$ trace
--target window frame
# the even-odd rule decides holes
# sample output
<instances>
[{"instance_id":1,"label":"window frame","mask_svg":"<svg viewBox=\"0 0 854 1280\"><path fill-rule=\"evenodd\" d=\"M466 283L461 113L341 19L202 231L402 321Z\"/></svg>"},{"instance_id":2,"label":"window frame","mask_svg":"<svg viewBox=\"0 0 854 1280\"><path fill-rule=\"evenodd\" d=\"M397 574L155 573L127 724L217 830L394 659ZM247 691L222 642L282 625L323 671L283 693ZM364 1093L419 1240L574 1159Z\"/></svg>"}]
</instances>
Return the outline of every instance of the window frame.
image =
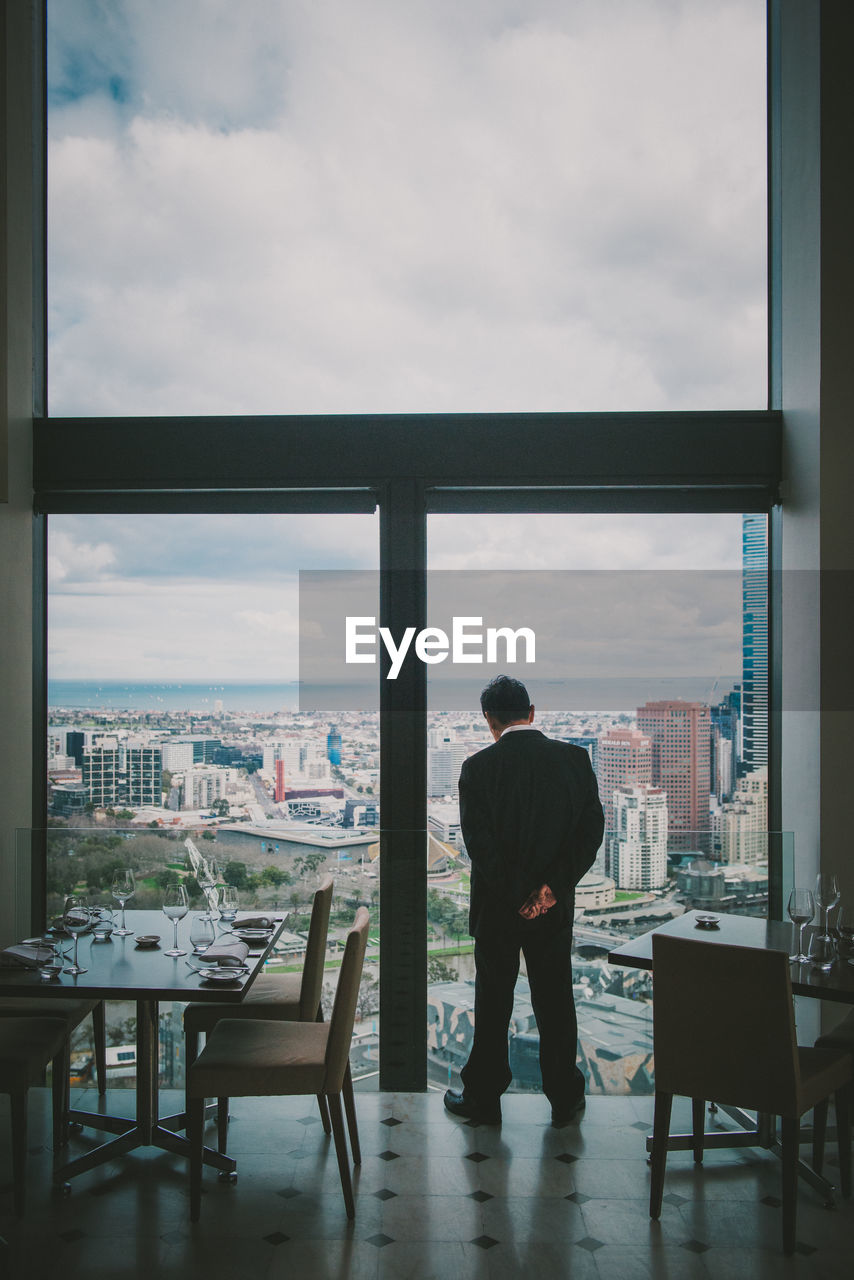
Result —
<instances>
[{"instance_id":1,"label":"window frame","mask_svg":"<svg viewBox=\"0 0 854 1280\"><path fill-rule=\"evenodd\" d=\"M779 66L769 57L769 392L770 410L672 413L327 415L240 417L35 417L33 425L34 550L33 827L43 827L47 796L47 521L50 514L100 512L333 512L380 509L380 623L393 629L426 625L426 520L432 510L483 513L559 511L647 512L767 511L769 520L769 827L779 831L780 725L779 602L780 494L783 431L779 391L779 215L774 203L778 173ZM405 1091L426 1089L426 884L422 833L426 832L426 670L412 663L396 682L381 680L381 790L383 806L381 925L380 1089ZM34 352L34 413L46 406L46 66L44 0L34 0ZM44 898L44 851L33 859L32 902L36 915ZM780 884L769 886L771 914L779 909Z\"/></svg>"}]
</instances>

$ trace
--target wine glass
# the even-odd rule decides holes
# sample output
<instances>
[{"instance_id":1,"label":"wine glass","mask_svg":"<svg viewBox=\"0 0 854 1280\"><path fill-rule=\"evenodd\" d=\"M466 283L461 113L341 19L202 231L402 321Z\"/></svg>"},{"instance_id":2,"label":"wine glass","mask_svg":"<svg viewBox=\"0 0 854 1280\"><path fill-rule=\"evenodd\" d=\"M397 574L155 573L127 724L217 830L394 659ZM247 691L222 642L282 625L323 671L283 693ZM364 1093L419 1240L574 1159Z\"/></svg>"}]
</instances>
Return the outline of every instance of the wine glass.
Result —
<instances>
[{"instance_id":1,"label":"wine glass","mask_svg":"<svg viewBox=\"0 0 854 1280\"><path fill-rule=\"evenodd\" d=\"M839 902L840 893L836 876L828 872L820 872L816 878L814 893L815 904L824 912L824 921L823 936L829 936L828 919L830 910Z\"/></svg>"},{"instance_id":2,"label":"wine glass","mask_svg":"<svg viewBox=\"0 0 854 1280\"><path fill-rule=\"evenodd\" d=\"M197 874L197 880L205 895L208 905L208 917L214 920L218 914L217 907L218 899L217 886L219 878L219 869L215 858L202 860L200 868Z\"/></svg>"},{"instance_id":3,"label":"wine glass","mask_svg":"<svg viewBox=\"0 0 854 1280\"><path fill-rule=\"evenodd\" d=\"M789 956L790 961L804 963L807 959L803 946L803 932L806 924L812 920L815 907L813 895L810 890L801 888L793 888L789 897L787 909L789 917L799 930L797 947L795 955Z\"/></svg>"},{"instance_id":4,"label":"wine glass","mask_svg":"<svg viewBox=\"0 0 854 1280\"><path fill-rule=\"evenodd\" d=\"M215 940L215 926L210 916L204 913L197 913L193 919L190 931L190 940L195 954L203 954Z\"/></svg>"},{"instance_id":5,"label":"wine glass","mask_svg":"<svg viewBox=\"0 0 854 1280\"><path fill-rule=\"evenodd\" d=\"M840 908L836 922L836 928L839 938L840 946L849 957L854 951L854 906L846 904Z\"/></svg>"},{"instance_id":6,"label":"wine glass","mask_svg":"<svg viewBox=\"0 0 854 1280\"><path fill-rule=\"evenodd\" d=\"M133 931L127 928L125 916L125 903L135 894L135 878L133 870L129 869L117 870L114 875L111 890L112 897L118 902L121 908L121 923L119 928L113 931L115 935L119 937L132 936Z\"/></svg>"},{"instance_id":7,"label":"wine glass","mask_svg":"<svg viewBox=\"0 0 854 1280\"><path fill-rule=\"evenodd\" d=\"M65 899L62 916L62 924L65 930L73 936L74 944L72 963L62 971L68 974L77 975L88 971L78 964L78 941L79 935L87 930L91 923L91 912L86 899L77 895L68 895Z\"/></svg>"},{"instance_id":8,"label":"wine glass","mask_svg":"<svg viewBox=\"0 0 854 1280\"><path fill-rule=\"evenodd\" d=\"M186 916L189 906L186 887L182 884L177 883L167 886L162 909L167 918L171 920L174 928L173 947L165 951L165 955L176 957L185 956L187 952L178 948L178 922Z\"/></svg>"}]
</instances>

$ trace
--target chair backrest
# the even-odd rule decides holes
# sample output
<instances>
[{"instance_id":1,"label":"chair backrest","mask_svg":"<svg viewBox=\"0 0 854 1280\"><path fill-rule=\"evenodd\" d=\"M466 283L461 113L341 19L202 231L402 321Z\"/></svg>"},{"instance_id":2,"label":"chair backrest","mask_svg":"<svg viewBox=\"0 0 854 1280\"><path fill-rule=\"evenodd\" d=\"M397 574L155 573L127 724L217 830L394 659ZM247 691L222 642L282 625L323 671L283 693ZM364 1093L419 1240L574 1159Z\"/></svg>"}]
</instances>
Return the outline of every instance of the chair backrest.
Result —
<instances>
[{"instance_id":1,"label":"chair backrest","mask_svg":"<svg viewBox=\"0 0 854 1280\"><path fill-rule=\"evenodd\" d=\"M369 916L366 908L359 907L347 937L331 1018L326 1057L326 1072L325 1089L330 1092L340 1092L348 1060L369 928Z\"/></svg>"},{"instance_id":2,"label":"chair backrest","mask_svg":"<svg viewBox=\"0 0 854 1280\"><path fill-rule=\"evenodd\" d=\"M327 874L314 895L309 931L300 989L300 1021L315 1021L320 1004L328 930L333 891L333 877Z\"/></svg>"},{"instance_id":3,"label":"chair backrest","mask_svg":"<svg viewBox=\"0 0 854 1280\"><path fill-rule=\"evenodd\" d=\"M783 1115L796 1115L800 1078L788 957L784 953L658 934L653 934L654 1060L656 1087L667 1092Z\"/></svg>"}]
</instances>

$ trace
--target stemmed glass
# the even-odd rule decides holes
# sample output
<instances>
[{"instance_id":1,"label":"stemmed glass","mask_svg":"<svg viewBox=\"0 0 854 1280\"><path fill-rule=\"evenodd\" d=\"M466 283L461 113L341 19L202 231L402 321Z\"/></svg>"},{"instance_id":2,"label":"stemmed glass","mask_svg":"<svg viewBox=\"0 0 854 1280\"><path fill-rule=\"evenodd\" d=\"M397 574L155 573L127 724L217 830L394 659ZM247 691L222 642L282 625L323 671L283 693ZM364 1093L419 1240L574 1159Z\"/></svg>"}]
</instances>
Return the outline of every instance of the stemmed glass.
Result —
<instances>
[{"instance_id":1,"label":"stemmed glass","mask_svg":"<svg viewBox=\"0 0 854 1280\"><path fill-rule=\"evenodd\" d=\"M841 949L844 949L846 956L850 957L854 952L854 906L846 904L841 907L837 917L836 926L839 937Z\"/></svg>"},{"instance_id":2,"label":"stemmed glass","mask_svg":"<svg viewBox=\"0 0 854 1280\"><path fill-rule=\"evenodd\" d=\"M789 897L787 909L789 917L799 930L797 948L795 955L789 956L790 961L801 963L807 962L808 956L804 953L803 942L803 934L806 924L812 920L815 908L814 898L811 890L800 888L793 888Z\"/></svg>"},{"instance_id":3,"label":"stemmed glass","mask_svg":"<svg viewBox=\"0 0 854 1280\"><path fill-rule=\"evenodd\" d=\"M178 922L186 916L189 906L186 887L182 884L172 884L167 886L162 910L166 917L172 920L174 928L173 947L165 951L165 955L176 957L185 956L187 952L178 948Z\"/></svg>"},{"instance_id":4,"label":"stemmed glass","mask_svg":"<svg viewBox=\"0 0 854 1280\"><path fill-rule=\"evenodd\" d=\"M133 931L127 928L125 916L125 903L135 894L135 877L132 869L116 870L112 883L111 892L112 896L120 905L122 914L120 927L114 930L114 935L119 937L132 936Z\"/></svg>"},{"instance_id":5,"label":"stemmed glass","mask_svg":"<svg viewBox=\"0 0 854 1280\"><path fill-rule=\"evenodd\" d=\"M66 931L74 937L74 945L72 963L62 971L67 974L76 975L87 972L86 968L81 967L78 963L78 941L79 935L87 930L91 923L91 912L86 899L75 895L69 895L65 899L62 917L62 924Z\"/></svg>"},{"instance_id":6,"label":"stemmed glass","mask_svg":"<svg viewBox=\"0 0 854 1280\"><path fill-rule=\"evenodd\" d=\"M219 869L215 858L208 860L203 859L197 877L198 882L204 893L208 904L208 915L212 920L217 918L218 893L217 888L219 877Z\"/></svg>"},{"instance_id":7,"label":"stemmed glass","mask_svg":"<svg viewBox=\"0 0 854 1280\"><path fill-rule=\"evenodd\" d=\"M829 912L838 902L840 898L840 893L836 876L831 873L822 872L817 875L815 884L814 895L816 905L824 912L824 921L823 936L830 936L828 924Z\"/></svg>"}]
</instances>

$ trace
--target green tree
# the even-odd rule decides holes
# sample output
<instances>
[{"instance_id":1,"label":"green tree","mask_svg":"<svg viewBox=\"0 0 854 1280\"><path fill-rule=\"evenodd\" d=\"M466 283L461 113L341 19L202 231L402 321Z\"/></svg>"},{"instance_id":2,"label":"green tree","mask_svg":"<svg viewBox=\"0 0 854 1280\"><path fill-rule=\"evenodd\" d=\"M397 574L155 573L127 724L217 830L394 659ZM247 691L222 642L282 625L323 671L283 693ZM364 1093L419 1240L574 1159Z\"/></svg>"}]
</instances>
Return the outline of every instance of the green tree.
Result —
<instances>
[{"instance_id":1,"label":"green tree","mask_svg":"<svg viewBox=\"0 0 854 1280\"><path fill-rule=\"evenodd\" d=\"M260 874L260 880L262 884L277 888L285 884L291 883L291 878L287 872L274 866L267 866Z\"/></svg>"},{"instance_id":2,"label":"green tree","mask_svg":"<svg viewBox=\"0 0 854 1280\"><path fill-rule=\"evenodd\" d=\"M209 829L205 829L202 834L202 839L209 841L215 841L216 837L215 833Z\"/></svg>"},{"instance_id":3,"label":"green tree","mask_svg":"<svg viewBox=\"0 0 854 1280\"><path fill-rule=\"evenodd\" d=\"M458 971L438 957L428 956L427 967L427 975L428 983L451 982L458 981L459 977Z\"/></svg>"},{"instance_id":4,"label":"green tree","mask_svg":"<svg viewBox=\"0 0 854 1280\"><path fill-rule=\"evenodd\" d=\"M239 890L247 888L248 875L246 865L242 862L235 860L227 862L223 872L223 877L226 883L235 887Z\"/></svg>"}]
</instances>

